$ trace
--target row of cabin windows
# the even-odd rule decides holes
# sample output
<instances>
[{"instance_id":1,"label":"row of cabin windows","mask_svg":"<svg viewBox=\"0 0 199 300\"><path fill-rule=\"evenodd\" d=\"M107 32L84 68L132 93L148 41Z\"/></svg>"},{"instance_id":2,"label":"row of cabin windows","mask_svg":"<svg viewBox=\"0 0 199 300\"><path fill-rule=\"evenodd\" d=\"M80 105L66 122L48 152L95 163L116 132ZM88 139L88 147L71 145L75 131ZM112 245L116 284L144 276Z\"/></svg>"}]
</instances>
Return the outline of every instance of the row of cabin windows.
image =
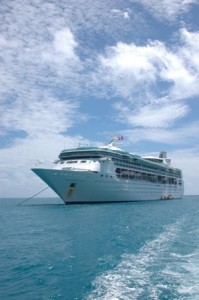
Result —
<instances>
[{"instance_id":1,"label":"row of cabin windows","mask_svg":"<svg viewBox=\"0 0 199 300\"><path fill-rule=\"evenodd\" d=\"M90 162L88 163L95 162L97 162L95 160L89 161L91 160L86 161L88 160L80 160L82 161L75 160L77 161L73 160L68 160L70 161L61 161L60 164L67 163L67 164L78 163L85 163Z\"/></svg>"},{"instance_id":2,"label":"row of cabin windows","mask_svg":"<svg viewBox=\"0 0 199 300\"><path fill-rule=\"evenodd\" d=\"M164 176L174 176L181 177L181 172L171 172L171 170L166 170L168 169L163 170L159 169L148 168L140 166L138 168L138 165L134 164L129 164L115 163L116 166L130 168L128 169L133 168L134 170L141 171L150 172L154 173L158 175L160 174ZM117 168L118 170L121 168Z\"/></svg>"},{"instance_id":3,"label":"row of cabin windows","mask_svg":"<svg viewBox=\"0 0 199 300\"><path fill-rule=\"evenodd\" d=\"M114 163L119 166L130 167L128 168L133 167L137 169L143 170L150 171L152 170L157 171L157 167L152 166L148 167L149 166L141 165L141 164L134 161L127 161L119 159L113 159ZM181 175L181 171L179 170L170 168L169 171L171 173L173 173L177 175ZM158 172L162 172L161 171L165 172L165 168L164 167L159 169L158 168Z\"/></svg>"},{"instance_id":4,"label":"row of cabin windows","mask_svg":"<svg viewBox=\"0 0 199 300\"><path fill-rule=\"evenodd\" d=\"M152 177L154 176L146 175L142 175L141 173L136 175L130 174L118 174L117 177L123 179L132 180L143 181L147 181L156 183L169 184L178 185L176 184L182 185L182 181L178 181L174 178L168 178L166 179L160 176L157 176L157 178Z\"/></svg>"},{"instance_id":5,"label":"row of cabin windows","mask_svg":"<svg viewBox=\"0 0 199 300\"><path fill-rule=\"evenodd\" d=\"M149 174L147 173L138 172L134 170L131 170L118 168L116 170L116 175L119 177L133 179L137 178L138 180L139 178L142 179L156 182L162 181L160 182L166 183L177 184L177 178L170 177L160 175Z\"/></svg>"}]
</instances>

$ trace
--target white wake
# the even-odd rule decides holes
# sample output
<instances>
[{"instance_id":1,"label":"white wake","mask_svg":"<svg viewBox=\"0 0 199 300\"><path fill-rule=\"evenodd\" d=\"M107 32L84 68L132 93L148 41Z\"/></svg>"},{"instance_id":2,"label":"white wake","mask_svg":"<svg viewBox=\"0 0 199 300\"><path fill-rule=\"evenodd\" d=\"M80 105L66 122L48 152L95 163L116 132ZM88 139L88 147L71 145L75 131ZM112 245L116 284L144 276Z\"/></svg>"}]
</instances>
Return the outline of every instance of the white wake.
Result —
<instances>
[{"instance_id":1,"label":"white wake","mask_svg":"<svg viewBox=\"0 0 199 300\"><path fill-rule=\"evenodd\" d=\"M153 300L160 299L161 295L167 294L170 300L173 296L177 299L199 299L199 286L198 282L199 276L199 252L192 254L188 257L180 256L174 252L171 253L171 245L177 240L183 224L185 220L181 220L164 228L164 231L151 241L147 242L140 250L138 254L124 254L121 261L114 269L110 270L99 276L93 281L93 291L85 298L88 300L94 299L103 300L119 300L142 299ZM188 298L192 295L195 298ZM190 275L190 279L186 278Z\"/></svg>"}]
</instances>

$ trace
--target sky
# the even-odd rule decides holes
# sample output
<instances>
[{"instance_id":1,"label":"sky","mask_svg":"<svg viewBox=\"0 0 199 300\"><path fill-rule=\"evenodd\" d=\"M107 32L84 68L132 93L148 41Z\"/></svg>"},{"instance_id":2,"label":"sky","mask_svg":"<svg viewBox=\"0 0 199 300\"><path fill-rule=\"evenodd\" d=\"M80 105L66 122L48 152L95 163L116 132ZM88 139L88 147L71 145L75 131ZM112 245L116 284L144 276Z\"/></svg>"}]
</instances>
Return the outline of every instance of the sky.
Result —
<instances>
[{"instance_id":1,"label":"sky","mask_svg":"<svg viewBox=\"0 0 199 300\"><path fill-rule=\"evenodd\" d=\"M0 197L30 197L47 186L30 170L40 162L46 165L56 160L61 150L82 145L105 145L114 136L125 136L125 140L117 146L138 155L158 155L161 150L167 151L173 166L182 169L185 183L185 194L190 195L199 194L199 29L199 0L53 0L2 0L0 7ZM54 192L46 191L42 196L55 196Z\"/></svg>"}]
</instances>

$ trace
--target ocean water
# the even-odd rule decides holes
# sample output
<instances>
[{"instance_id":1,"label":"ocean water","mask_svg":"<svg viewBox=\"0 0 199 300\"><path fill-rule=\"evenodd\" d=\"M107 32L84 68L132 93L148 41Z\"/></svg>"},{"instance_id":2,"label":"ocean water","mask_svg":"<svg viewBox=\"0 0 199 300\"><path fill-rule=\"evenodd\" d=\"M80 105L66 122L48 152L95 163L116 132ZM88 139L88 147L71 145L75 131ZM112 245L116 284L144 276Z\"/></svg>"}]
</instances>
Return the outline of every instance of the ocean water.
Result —
<instances>
[{"instance_id":1,"label":"ocean water","mask_svg":"<svg viewBox=\"0 0 199 300\"><path fill-rule=\"evenodd\" d=\"M167 200L110 204L78 205L68 206L62 205L59 199L36 198L29 201L20 206L17 204L24 199L0 199L0 299L28 300L53 299L67 299L71 300L80 299L89 300L98 299L102 300L131 299L151 300L160 299L184 299L199 300L199 196L186 196L181 200Z\"/></svg>"}]
</instances>

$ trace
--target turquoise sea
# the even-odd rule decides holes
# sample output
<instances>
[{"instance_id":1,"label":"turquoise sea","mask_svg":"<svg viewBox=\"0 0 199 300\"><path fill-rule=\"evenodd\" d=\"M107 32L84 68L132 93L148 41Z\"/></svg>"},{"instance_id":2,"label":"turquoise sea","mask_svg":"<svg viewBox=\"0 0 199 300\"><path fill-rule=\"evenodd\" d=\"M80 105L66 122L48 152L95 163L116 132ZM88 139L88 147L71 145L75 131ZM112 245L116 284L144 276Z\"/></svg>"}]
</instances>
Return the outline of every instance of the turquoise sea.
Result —
<instances>
[{"instance_id":1,"label":"turquoise sea","mask_svg":"<svg viewBox=\"0 0 199 300\"><path fill-rule=\"evenodd\" d=\"M170 200L107 204L81 205L66 206L57 198L35 198L21 206L17 204L24 199L0 199L0 299L26 300L57 299L73 300L78 299L102 299L111 300L122 299L126 300L131 299L151 300L160 299L184 299L199 300L199 196L184 196L183 200Z\"/></svg>"}]
</instances>

